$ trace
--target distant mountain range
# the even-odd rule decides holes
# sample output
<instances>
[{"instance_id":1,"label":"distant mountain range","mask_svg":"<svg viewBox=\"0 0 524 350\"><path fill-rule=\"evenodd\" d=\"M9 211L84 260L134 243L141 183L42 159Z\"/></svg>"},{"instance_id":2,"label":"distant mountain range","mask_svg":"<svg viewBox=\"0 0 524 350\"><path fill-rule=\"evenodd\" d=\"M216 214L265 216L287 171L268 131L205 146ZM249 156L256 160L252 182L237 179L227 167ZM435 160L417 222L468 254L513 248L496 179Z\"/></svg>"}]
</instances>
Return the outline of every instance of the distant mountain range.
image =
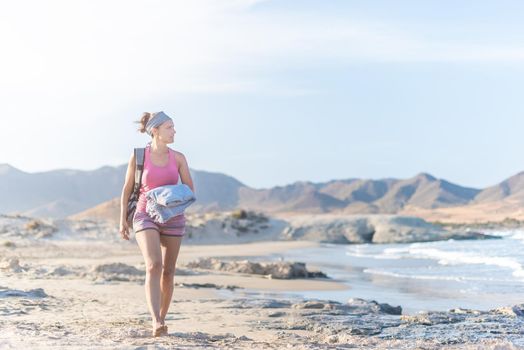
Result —
<instances>
[{"instance_id":1,"label":"distant mountain range","mask_svg":"<svg viewBox=\"0 0 524 350\"><path fill-rule=\"evenodd\" d=\"M277 186L266 189L252 189L229 175L195 170L191 170L198 201L190 207L191 211L229 210L237 208L251 209L260 211L285 213L290 212L323 213L331 212L352 214L361 213L403 213L407 208L424 211L453 207L476 206L499 202L524 203L524 172L515 175L494 186L483 189L470 188L454 184L426 173L421 173L409 179L396 179L390 178L374 180L356 179L334 180L322 183L298 182L284 186ZM20 213L25 215L61 218L73 215L79 217L118 217L119 199L127 165L115 167L106 166L92 171L66 170L58 170L36 173L26 173L6 164L0 164L0 213Z\"/></svg>"},{"instance_id":2,"label":"distant mountain range","mask_svg":"<svg viewBox=\"0 0 524 350\"><path fill-rule=\"evenodd\" d=\"M127 165L123 165L115 167L106 166L92 171L83 171L66 169L35 173L27 173L19 170L7 164L0 164L0 213L18 213L29 216L63 218L86 210L120 196L124 181ZM195 188L198 193L198 201L193 206L195 211L212 210L219 210L223 208L234 208L238 200L238 189L246 186L237 180L224 174L191 170L190 171L195 184Z\"/></svg>"}]
</instances>

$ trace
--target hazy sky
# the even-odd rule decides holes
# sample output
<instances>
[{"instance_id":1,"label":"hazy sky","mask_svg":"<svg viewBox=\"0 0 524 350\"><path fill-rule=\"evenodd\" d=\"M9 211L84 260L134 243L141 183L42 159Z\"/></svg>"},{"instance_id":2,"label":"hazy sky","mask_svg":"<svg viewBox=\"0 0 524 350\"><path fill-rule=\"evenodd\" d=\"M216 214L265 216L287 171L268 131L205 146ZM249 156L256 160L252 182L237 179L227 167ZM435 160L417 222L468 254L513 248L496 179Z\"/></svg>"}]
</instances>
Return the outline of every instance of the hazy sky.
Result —
<instances>
[{"instance_id":1,"label":"hazy sky","mask_svg":"<svg viewBox=\"0 0 524 350\"><path fill-rule=\"evenodd\" d=\"M459 184L478 187L490 186L524 169L524 101L523 97L524 67L524 1L387 0L257 1L252 0L130 1L20 1L0 2L0 104L0 161L32 173L59 168L94 169L104 165L119 165L127 162L133 148L146 144L148 136L135 132L137 120L143 111L164 111L174 118L177 133L173 147L186 155L191 168L226 173L253 187L270 187L300 180L319 181L346 178L410 177L423 171Z\"/></svg>"}]
</instances>

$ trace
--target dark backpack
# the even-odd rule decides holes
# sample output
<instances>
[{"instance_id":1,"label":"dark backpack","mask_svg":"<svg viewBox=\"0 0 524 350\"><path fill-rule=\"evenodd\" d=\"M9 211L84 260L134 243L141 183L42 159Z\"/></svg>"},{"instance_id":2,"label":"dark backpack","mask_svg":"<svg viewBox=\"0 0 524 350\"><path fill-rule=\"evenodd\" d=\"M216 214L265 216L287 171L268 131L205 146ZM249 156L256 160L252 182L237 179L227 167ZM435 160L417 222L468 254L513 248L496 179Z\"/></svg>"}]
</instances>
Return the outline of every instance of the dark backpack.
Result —
<instances>
[{"instance_id":1,"label":"dark backpack","mask_svg":"<svg viewBox=\"0 0 524 350\"><path fill-rule=\"evenodd\" d=\"M126 217L129 227L133 227L133 218L136 210L141 184L145 155L145 148L134 148L135 162L135 175L133 192L131 194L128 200L127 207L127 213Z\"/></svg>"}]
</instances>

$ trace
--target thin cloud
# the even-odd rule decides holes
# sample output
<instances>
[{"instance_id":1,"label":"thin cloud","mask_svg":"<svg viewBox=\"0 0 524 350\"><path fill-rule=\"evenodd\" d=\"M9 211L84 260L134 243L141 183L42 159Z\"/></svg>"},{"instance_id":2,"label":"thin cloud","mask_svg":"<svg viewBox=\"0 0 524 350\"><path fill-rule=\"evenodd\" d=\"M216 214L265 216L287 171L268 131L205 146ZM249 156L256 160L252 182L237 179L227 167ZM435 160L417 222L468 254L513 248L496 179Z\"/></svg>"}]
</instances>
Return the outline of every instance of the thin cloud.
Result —
<instances>
[{"instance_id":1,"label":"thin cloud","mask_svg":"<svg viewBox=\"0 0 524 350\"><path fill-rule=\"evenodd\" d=\"M167 92L208 93L243 93L269 92L286 94L315 93L301 86L282 86L281 80L269 88L266 76L291 68L309 68L328 63L347 64L354 62L474 62L486 63L519 62L524 61L524 48L520 46L480 45L464 42L426 40L423 35L396 28L394 24L371 20L357 20L341 17L336 14L319 16L313 13L259 12L256 6L268 1L243 0L225 1L199 0L190 2L174 1L139 2L127 1L96 2L76 1L16 2L4 7L0 23L0 37L6 53L0 59L0 93L46 90L70 92L74 91L80 94L115 93L124 96L138 96L160 94ZM278 2L270 3L278 9Z\"/></svg>"}]
</instances>

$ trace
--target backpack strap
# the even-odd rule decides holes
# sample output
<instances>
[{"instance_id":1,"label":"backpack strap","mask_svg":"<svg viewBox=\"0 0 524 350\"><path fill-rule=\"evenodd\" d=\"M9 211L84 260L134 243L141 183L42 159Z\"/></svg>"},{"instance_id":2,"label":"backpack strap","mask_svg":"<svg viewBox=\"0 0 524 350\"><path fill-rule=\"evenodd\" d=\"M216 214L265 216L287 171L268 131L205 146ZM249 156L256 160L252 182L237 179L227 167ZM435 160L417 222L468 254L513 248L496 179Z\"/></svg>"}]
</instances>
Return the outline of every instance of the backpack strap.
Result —
<instances>
[{"instance_id":1,"label":"backpack strap","mask_svg":"<svg viewBox=\"0 0 524 350\"><path fill-rule=\"evenodd\" d=\"M136 148L134 149L135 161L135 174L134 189L134 193L138 196L141 185L142 175L144 166L145 158L145 148Z\"/></svg>"}]
</instances>

